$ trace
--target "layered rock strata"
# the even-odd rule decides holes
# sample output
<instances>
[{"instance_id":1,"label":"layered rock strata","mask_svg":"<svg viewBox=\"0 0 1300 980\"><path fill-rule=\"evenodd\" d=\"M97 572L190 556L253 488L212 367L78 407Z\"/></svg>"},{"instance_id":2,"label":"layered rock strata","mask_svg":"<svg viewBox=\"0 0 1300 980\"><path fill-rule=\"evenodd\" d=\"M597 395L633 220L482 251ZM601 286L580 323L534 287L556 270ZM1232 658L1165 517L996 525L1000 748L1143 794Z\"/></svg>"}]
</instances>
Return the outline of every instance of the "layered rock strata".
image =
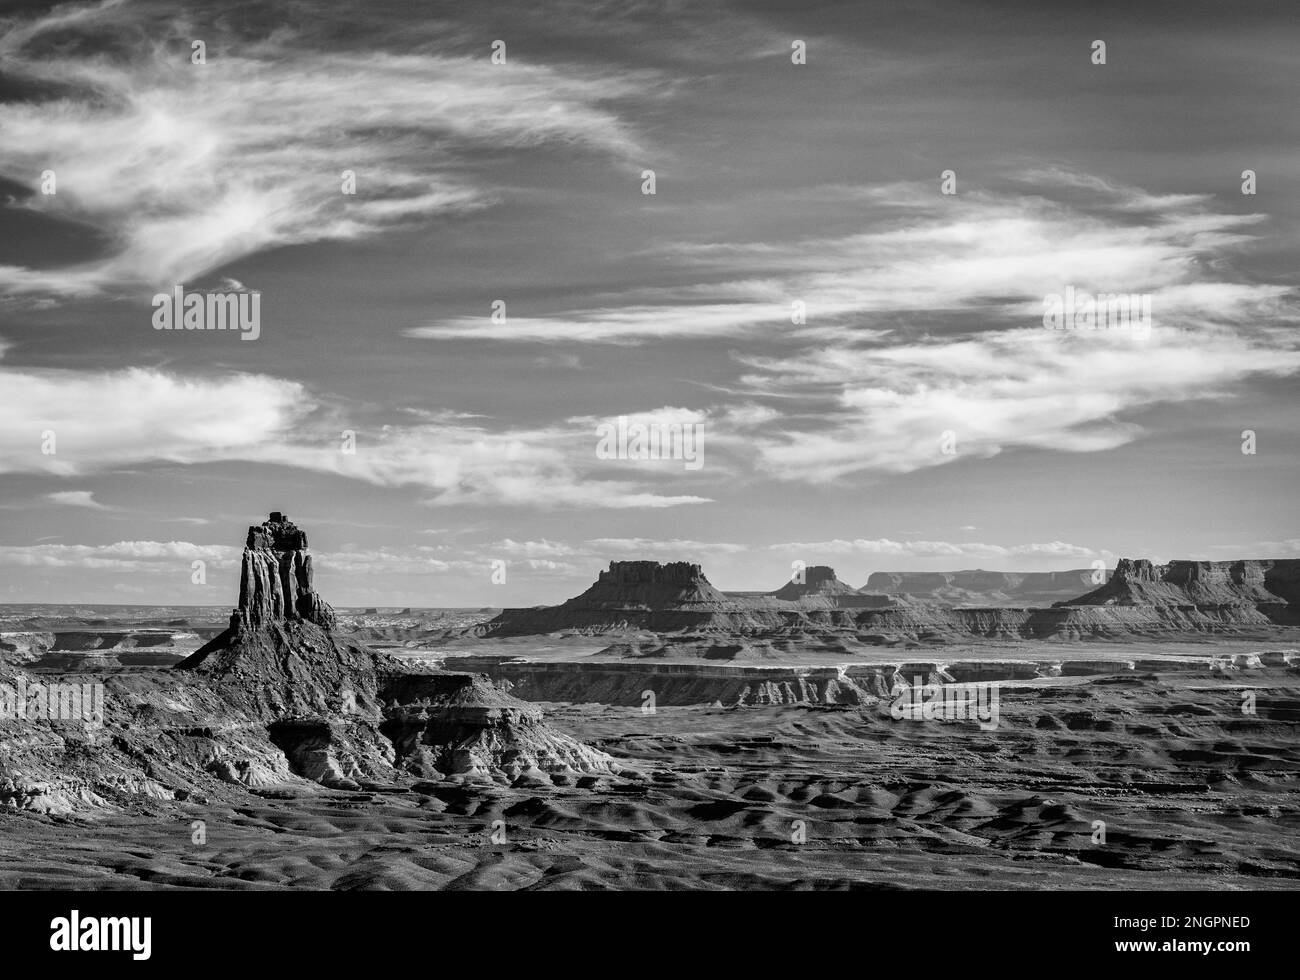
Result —
<instances>
[{"instance_id":1,"label":"layered rock strata","mask_svg":"<svg viewBox=\"0 0 1300 980\"><path fill-rule=\"evenodd\" d=\"M1096 586L1097 572L1091 569L1025 573L1019 572L999 572L976 569L944 572L875 572L870 575L862 591L910 597L917 601L950 606L1045 606L1058 601L1067 601Z\"/></svg>"},{"instance_id":2,"label":"layered rock strata","mask_svg":"<svg viewBox=\"0 0 1300 980\"><path fill-rule=\"evenodd\" d=\"M333 629L337 621L333 610L313 589L312 557L307 553L308 544L306 534L280 512L273 512L267 521L249 528L242 558L239 603L232 619L232 627L237 619L240 625L255 628L274 623L300 620L313 623L325 629Z\"/></svg>"},{"instance_id":3,"label":"layered rock strata","mask_svg":"<svg viewBox=\"0 0 1300 980\"><path fill-rule=\"evenodd\" d=\"M507 610L477 628L478 635L507 636L566 632L588 634L616 632L689 633L746 637L835 632L850 634L865 642L940 641L968 637L1044 639L1116 638L1181 633L1240 633L1300 625L1300 559L1226 562L1173 562L1155 567L1149 561L1124 559L1104 586L1048 606L955 606L917 600L914 596L848 593L829 567L814 565L804 583L790 583L773 593L725 593L713 586L696 563L614 562L586 592L557 606ZM1060 573L1068 579L1093 573Z\"/></svg>"}]
</instances>

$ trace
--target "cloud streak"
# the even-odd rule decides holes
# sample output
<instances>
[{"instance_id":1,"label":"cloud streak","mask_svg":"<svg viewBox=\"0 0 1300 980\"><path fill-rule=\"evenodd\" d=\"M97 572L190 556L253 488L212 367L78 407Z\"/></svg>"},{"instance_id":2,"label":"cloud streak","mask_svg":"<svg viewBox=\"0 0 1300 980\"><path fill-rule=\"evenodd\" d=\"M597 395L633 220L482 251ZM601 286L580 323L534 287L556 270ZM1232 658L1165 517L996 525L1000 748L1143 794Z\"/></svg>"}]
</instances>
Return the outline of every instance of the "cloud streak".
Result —
<instances>
[{"instance_id":1,"label":"cloud streak","mask_svg":"<svg viewBox=\"0 0 1300 980\"><path fill-rule=\"evenodd\" d=\"M143 367L113 372L13 368L0 364L0 384L7 396L0 400L0 473L39 473L59 477L77 477L158 462L192 464L231 461L284 465L387 487L412 487L426 490L425 502L433 506L493 504L545 509L558 507L659 508L709 502L700 494L658 492L643 485L668 463L606 462L596 458L597 437L586 422L496 428L452 414L426 416L404 424L379 424L356 433L355 452L344 452L340 432L352 428L344 406L315 396L299 383L251 373L199 378ZM87 491L60 491L50 499L74 506L97 507Z\"/></svg>"},{"instance_id":2,"label":"cloud streak","mask_svg":"<svg viewBox=\"0 0 1300 980\"><path fill-rule=\"evenodd\" d=\"M488 316L449 318L407 331L411 337L516 342L636 344L685 338L748 336L794 344L820 340L853 343L882 336L882 331L942 329L947 314L980 314L986 326L1009 328L1041 321L1044 295L1062 292L1067 284L1096 292L1150 293L1164 324L1185 327L1245 318L1277 304L1289 291L1283 287L1226 278L1231 268L1222 260L1250 244L1265 216L1216 212L1208 195L1158 195L1065 171L1032 172L1035 194L975 193L945 198L929 185L893 185L837 189L846 207L858 207L869 230L832 238L726 243L679 243L650 250L676 275L683 269L716 277L680 286L631 290L598 305L545 316L518 316L496 324ZM1086 185L1088 198L1064 204L1043 195L1061 190Z\"/></svg>"},{"instance_id":3,"label":"cloud streak","mask_svg":"<svg viewBox=\"0 0 1300 980\"><path fill-rule=\"evenodd\" d=\"M44 100L0 103L0 174L36 190L43 171L55 171L57 194L35 193L20 205L54 218L91 225L107 240L105 255L64 267L0 266L0 290L84 296L138 283L162 289L263 249L315 241L357 239L407 223L493 203L499 190L473 172L475 160L484 153L554 147L597 153L624 163L639 150L638 138L610 106L621 100L643 97L658 81L645 73L574 72L542 64L491 65L488 57L458 57L426 51L320 50L284 29L257 40L213 31L211 22L192 24L168 5L110 3L59 9L39 20L9 20L0 30L0 49L8 74L50 93ZM191 64L192 38L207 38L207 64ZM342 194L343 171L356 174L356 194ZM98 54L77 42L93 31Z\"/></svg>"}]
</instances>

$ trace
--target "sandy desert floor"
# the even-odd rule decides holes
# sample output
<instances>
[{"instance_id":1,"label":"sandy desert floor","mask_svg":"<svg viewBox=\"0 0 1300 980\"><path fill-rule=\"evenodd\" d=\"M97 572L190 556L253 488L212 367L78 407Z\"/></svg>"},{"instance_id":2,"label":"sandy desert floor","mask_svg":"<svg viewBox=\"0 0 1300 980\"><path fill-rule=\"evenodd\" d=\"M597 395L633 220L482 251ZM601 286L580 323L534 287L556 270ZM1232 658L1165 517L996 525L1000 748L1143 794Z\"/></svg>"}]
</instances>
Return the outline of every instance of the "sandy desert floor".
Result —
<instances>
[{"instance_id":1,"label":"sandy desert floor","mask_svg":"<svg viewBox=\"0 0 1300 980\"><path fill-rule=\"evenodd\" d=\"M1292 669L1257 669L1230 676L1185 671L1037 680L1001 686L999 729L983 732L975 722L893 720L886 701L862 706L659 707L655 710L599 704L544 704L551 725L608 751L628 767L620 777L569 777L512 786L451 780L352 793L312 789L266 792L241 805L145 803L128 813L82 818L0 815L0 888L475 889L1051 889L1295 889L1300 882L1300 676ZM1254 714L1242 712L1247 690L1255 696ZM204 841L195 844L194 821L203 821Z\"/></svg>"}]
</instances>

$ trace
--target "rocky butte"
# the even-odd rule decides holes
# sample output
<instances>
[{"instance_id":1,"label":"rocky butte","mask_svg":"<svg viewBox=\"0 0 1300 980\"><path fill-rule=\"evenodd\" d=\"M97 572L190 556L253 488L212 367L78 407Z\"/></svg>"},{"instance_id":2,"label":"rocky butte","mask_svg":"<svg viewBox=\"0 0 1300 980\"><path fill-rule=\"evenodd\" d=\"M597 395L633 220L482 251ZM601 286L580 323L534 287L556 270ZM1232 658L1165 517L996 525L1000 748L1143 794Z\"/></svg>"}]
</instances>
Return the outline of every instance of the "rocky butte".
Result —
<instances>
[{"instance_id":1,"label":"rocky butte","mask_svg":"<svg viewBox=\"0 0 1300 980\"><path fill-rule=\"evenodd\" d=\"M704 575L700 565L686 562L613 561L588 590L558 606L503 610L500 615L480 628L479 633L502 636L544 633L561 630L600 632L615 630L646 630L654 632L709 629L723 631L739 631L780 628L792 622L779 603L765 604L719 591Z\"/></svg>"},{"instance_id":2,"label":"rocky butte","mask_svg":"<svg viewBox=\"0 0 1300 980\"><path fill-rule=\"evenodd\" d=\"M313 623L328 631L336 627L334 611L313 590L312 559L308 552L307 535L280 512L273 512L267 521L249 528L242 560L239 604L232 618L232 624L255 628L274 622L299 620Z\"/></svg>"},{"instance_id":3,"label":"rocky butte","mask_svg":"<svg viewBox=\"0 0 1300 980\"><path fill-rule=\"evenodd\" d=\"M306 535L279 512L249 530L242 560L240 596L227 629L173 669L137 669L79 679L103 683L103 725L0 722L0 807L51 813L172 801L237 800L248 791L304 792L377 788L399 791L416 783L482 781L519 785L546 784L574 773L611 773L620 768L606 755L548 727L540 709L497 688L484 675L425 669L379 652L336 630L332 608L314 590ZM21 661L0 658L0 682L36 681Z\"/></svg>"}]
</instances>

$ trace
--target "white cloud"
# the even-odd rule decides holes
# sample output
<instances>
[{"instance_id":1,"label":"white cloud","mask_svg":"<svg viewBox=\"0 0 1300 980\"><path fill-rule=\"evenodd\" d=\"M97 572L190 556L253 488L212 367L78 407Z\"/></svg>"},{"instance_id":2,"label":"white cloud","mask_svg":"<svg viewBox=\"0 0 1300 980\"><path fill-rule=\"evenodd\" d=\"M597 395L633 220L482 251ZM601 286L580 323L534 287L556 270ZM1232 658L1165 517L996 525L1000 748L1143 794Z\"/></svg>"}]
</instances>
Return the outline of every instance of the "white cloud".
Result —
<instances>
[{"instance_id":1,"label":"white cloud","mask_svg":"<svg viewBox=\"0 0 1300 980\"><path fill-rule=\"evenodd\" d=\"M47 499L61 505L78 507L101 511L107 511L112 509L94 501L92 491L59 491L46 494Z\"/></svg>"},{"instance_id":2,"label":"white cloud","mask_svg":"<svg viewBox=\"0 0 1300 980\"><path fill-rule=\"evenodd\" d=\"M482 550L487 553L501 553L514 556L533 558L545 558L566 557L581 553L571 545L544 539L537 541L517 541L507 538L483 546Z\"/></svg>"},{"instance_id":3,"label":"white cloud","mask_svg":"<svg viewBox=\"0 0 1300 980\"><path fill-rule=\"evenodd\" d=\"M685 539L667 539L661 540L642 537L627 538L598 538L586 540L585 545L595 556L615 554L620 556L641 555L660 557L667 555L677 556L672 560L699 560L690 556L737 554L749 551L748 546L723 542L707 542Z\"/></svg>"},{"instance_id":4,"label":"white cloud","mask_svg":"<svg viewBox=\"0 0 1300 980\"><path fill-rule=\"evenodd\" d=\"M1156 329L1144 340L1117 332L1066 333L1039 328L988 332L973 336L908 343L886 348L824 348L789 358L748 358L755 371L746 380L755 390L803 393L810 399L825 398L823 415L810 425L789 425L782 431L756 430L752 440L765 468L780 479L819 482L858 472L903 473L972 458L987 458L1014 446L1082 453L1112 449L1140 437L1143 429L1125 415L1153 405L1230 397L1236 385L1252 376L1282 376L1300 371L1300 354L1284 336L1250 338L1241 331ZM955 434L955 452L945 453L944 432Z\"/></svg>"},{"instance_id":5,"label":"white cloud","mask_svg":"<svg viewBox=\"0 0 1300 980\"><path fill-rule=\"evenodd\" d=\"M425 502L433 507L457 504L499 504L542 509L565 506L621 509L658 508L708 502L708 498L692 494L664 494L643 489L637 482L627 479L605 479L597 476L596 440L589 430L568 425L497 430L450 419L407 426L382 426L373 433L358 433L357 453L345 456L334 446L301 444L277 449L265 447L265 459L357 479L380 486L416 486L431 491Z\"/></svg>"},{"instance_id":6,"label":"white cloud","mask_svg":"<svg viewBox=\"0 0 1300 980\"><path fill-rule=\"evenodd\" d=\"M637 481L654 473L641 466L632 480L626 468L614 479L597 455L593 430L571 423L525 428L491 429L454 414L428 416L406 425L387 425L359 431L355 455L342 454L337 434L349 426L341 407L319 401L298 383L266 376L243 374L208 378L188 377L149 368L108 372L0 367L0 472L43 473L63 477L126 469L148 461L193 464L224 460L267 463L329 473L379 486L424 488L430 505L499 504L527 507L661 508L709 502L703 495L649 491ZM86 498L63 497L59 502L87 506Z\"/></svg>"},{"instance_id":7,"label":"white cloud","mask_svg":"<svg viewBox=\"0 0 1300 980\"><path fill-rule=\"evenodd\" d=\"M1059 541L1007 546L974 542L955 542L920 540L903 542L881 537L880 539L835 539L813 542L792 542L770 545L770 550L813 555L868 555L904 558L992 558L1041 557L1082 559L1110 553Z\"/></svg>"},{"instance_id":8,"label":"white cloud","mask_svg":"<svg viewBox=\"0 0 1300 980\"><path fill-rule=\"evenodd\" d=\"M929 329L936 313L979 311L1007 328L1040 322L1044 295L1063 292L1067 285L1096 292L1150 293L1163 324L1185 326L1246 317L1289 292L1282 287L1230 280L1228 270L1208 260L1249 243L1265 216L1215 212L1207 195L1156 195L1082 175L1046 170L1036 177L1050 191L1072 176L1092 189L1087 200L1061 204L1037 195L1004 196L972 191L959 197L938 197L930 185L893 185L858 189L858 197L881 210L863 215L871 230L839 237L765 242L679 244L657 250L658 256L707 279L672 288L636 289L606 297L603 304L544 316L515 316L496 324L487 317L446 318L408 332L417 337L632 344L680 338L755 335L798 342L818 339L854 343L886 337L901 324ZM792 323L792 302L805 303L807 324Z\"/></svg>"},{"instance_id":9,"label":"white cloud","mask_svg":"<svg viewBox=\"0 0 1300 980\"><path fill-rule=\"evenodd\" d=\"M227 567L236 563L241 549L227 546L199 545L188 542L122 541L106 545L79 545L45 544L25 546L0 546L0 566L52 569L66 568L123 571L157 570L164 566L182 567L186 576L190 575L190 562L203 560L217 567Z\"/></svg>"},{"instance_id":10,"label":"white cloud","mask_svg":"<svg viewBox=\"0 0 1300 980\"><path fill-rule=\"evenodd\" d=\"M474 154L505 147L576 146L627 162L640 148L630 128L607 106L618 99L644 98L656 80L642 73L579 72L533 63L491 64L488 58L453 57L435 52L322 51L284 29L255 41L219 33L210 22L191 24L172 5L115 4L60 8L41 19L7 21L0 42L7 75L25 82L58 86L59 99L0 103L0 174L31 186L47 168L57 175L56 195L34 194L23 206L97 227L112 244L103 258L55 270L0 265L0 290L80 295L139 282L161 290L264 248L312 241L359 238L394 225L493 202L497 191L472 175ZM43 43L56 31L92 31L99 40L97 55L72 45ZM207 65L190 64L190 40L208 38ZM342 194L342 172L356 174L356 195Z\"/></svg>"},{"instance_id":11,"label":"white cloud","mask_svg":"<svg viewBox=\"0 0 1300 980\"><path fill-rule=\"evenodd\" d=\"M0 401L0 472L40 472L63 476L78 475L152 461L188 463L269 455L269 447L284 439L292 425L313 409L314 402L299 383L250 374L208 378L188 378L153 369L131 369L111 372L13 368L0 365L0 387L6 394Z\"/></svg>"}]
</instances>

